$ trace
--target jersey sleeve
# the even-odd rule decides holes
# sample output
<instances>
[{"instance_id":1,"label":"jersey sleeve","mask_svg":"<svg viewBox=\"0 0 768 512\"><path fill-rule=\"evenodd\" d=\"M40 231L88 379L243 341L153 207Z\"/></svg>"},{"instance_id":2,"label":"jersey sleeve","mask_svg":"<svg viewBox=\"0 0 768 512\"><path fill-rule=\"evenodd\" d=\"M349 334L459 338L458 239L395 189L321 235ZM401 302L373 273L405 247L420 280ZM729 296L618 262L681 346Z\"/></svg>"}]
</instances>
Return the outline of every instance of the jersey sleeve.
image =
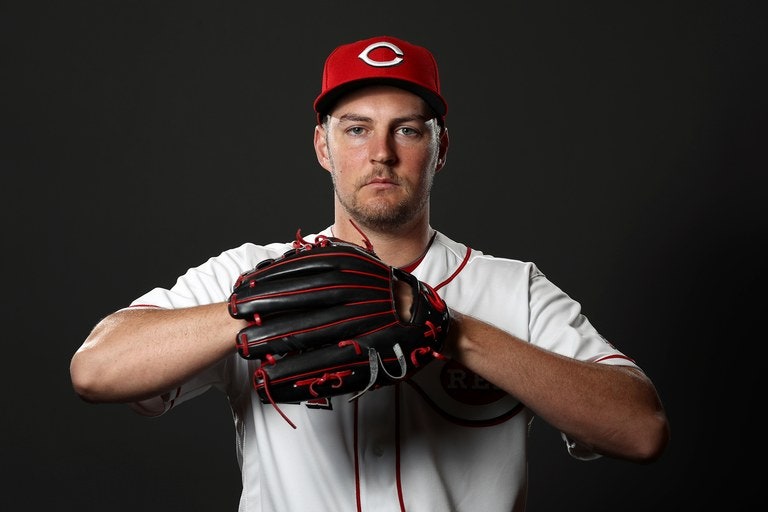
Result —
<instances>
[{"instance_id":1,"label":"jersey sleeve","mask_svg":"<svg viewBox=\"0 0 768 512\"><path fill-rule=\"evenodd\" d=\"M274 258L288 250L290 245L278 243L262 246L246 243L237 248L228 250L198 266L190 269L176 280L175 284L169 289L157 287L138 297L130 303L129 308L149 307L153 308L176 309L226 301L231 293L233 284L241 273L251 269L259 262L267 258ZM231 385L232 379L227 378L231 372L238 371L236 357L225 359L201 372L171 392L131 404L131 408L138 413L147 416L157 416L163 414L172 408L204 393L213 387L223 389L225 385ZM243 382L248 383L248 379L237 379Z\"/></svg>"},{"instance_id":2,"label":"jersey sleeve","mask_svg":"<svg viewBox=\"0 0 768 512\"><path fill-rule=\"evenodd\" d=\"M581 305L549 280L536 266L532 264L530 272L530 308L529 331L531 342L546 349L578 360L608 364L638 367L634 360L623 353L600 334L582 312Z\"/></svg>"},{"instance_id":3,"label":"jersey sleeve","mask_svg":"<svg viewBox=\"0 0 768 512\"><path fill-rule=\"evenodd\" d=\"M274 244L263 246L246 243L237 248L228 250L198 266L187 270L185 274L179 277L170 289L157 287L132 301L129 307L156 307L174 309L226 301L231 293L234 282L241 273L250 270L259 262L267 258L274 258L288 250L290 244Z\"/></svg>"},{"instance_id":4,"label":"jersey sleeve","mask_svg":"<svg viewBox=\"0 0 768 512\"><path fill-rule=\"evenodd\" d=\"M605 364L630 366L640 369L635 361L623 353L601 335L582 312L580 303L570 297L545 277L535 265L531 268L530 291L530 329L531 341L538 345L560 354L580 360ZM561 431L561 437L569 454L578 460L592 460L601 456L581 445Z\"/></svg>"}]
</instances>

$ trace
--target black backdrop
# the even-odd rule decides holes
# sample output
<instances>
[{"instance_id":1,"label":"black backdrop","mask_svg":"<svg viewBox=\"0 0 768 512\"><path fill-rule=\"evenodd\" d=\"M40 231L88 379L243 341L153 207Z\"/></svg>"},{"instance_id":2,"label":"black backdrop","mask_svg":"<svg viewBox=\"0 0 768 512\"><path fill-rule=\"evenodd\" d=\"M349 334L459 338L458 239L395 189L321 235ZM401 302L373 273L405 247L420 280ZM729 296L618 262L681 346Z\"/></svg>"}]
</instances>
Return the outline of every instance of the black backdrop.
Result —
<instances>
[{"instance_id":1,"label":"black backdrop","mask_svg":"<svg viewBox=\"0 0 768 512\"><path fill-rule=\"evenodd\" d=\"M435 181L433 226L487 253L533 261L581 304L598 330L637 360L656 382L671 419L674 439L662 460L646 467L606 459L586 463L569 459L556 432L537 420L532 431L529 510L669 510L677 506L739 509L759 491L757 476L742 465L750 458L759 465L764 451L754 415L761 410L758 348L765 338L762 311L747 299L761 294L759 252L765 239L766 105L764 80L766 21L755 2L688 1L507 2L502 10L490 2L258 2L252 1L0 2L3 216L5 277L2 436L3 491L0 498L4 510L235 511L240 487L231 417L223 396L214 391L160 419L141 418L119 405L87 405L74 396L69 382L68 361L98 319L154 286L169 286L183 270L244 241L290 240L298 227L312 233L332 221L330 182L313 157L311 103L318 90L324 55L337 44L387 32L431 47L441 67L452 144L446 168Z\"/></svg>"}]
</instances>

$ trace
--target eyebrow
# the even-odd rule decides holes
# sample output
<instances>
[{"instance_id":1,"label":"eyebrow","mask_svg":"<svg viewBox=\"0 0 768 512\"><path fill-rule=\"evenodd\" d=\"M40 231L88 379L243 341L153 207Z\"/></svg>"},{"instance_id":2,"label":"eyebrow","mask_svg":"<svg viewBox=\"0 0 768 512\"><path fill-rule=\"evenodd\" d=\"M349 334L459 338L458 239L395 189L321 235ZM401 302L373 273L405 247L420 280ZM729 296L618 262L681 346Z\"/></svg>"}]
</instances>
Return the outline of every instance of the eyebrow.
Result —
<instances>
[{"instance_id":1,"label":"eyebrow","mask_svg":"<svg viewBox=\"0 0 768 512\"><path fill-rule=\"evenodd\" d=\"M399 123L414 121L428 122L431 118L427 116L419 114L413 114L406 116L398 117L393 119L392 122L396 124ZM339 117L339 122L371 122L373 118L357 114L352 113L350 114L345 114Z\"/></svg>"}]
</instances>

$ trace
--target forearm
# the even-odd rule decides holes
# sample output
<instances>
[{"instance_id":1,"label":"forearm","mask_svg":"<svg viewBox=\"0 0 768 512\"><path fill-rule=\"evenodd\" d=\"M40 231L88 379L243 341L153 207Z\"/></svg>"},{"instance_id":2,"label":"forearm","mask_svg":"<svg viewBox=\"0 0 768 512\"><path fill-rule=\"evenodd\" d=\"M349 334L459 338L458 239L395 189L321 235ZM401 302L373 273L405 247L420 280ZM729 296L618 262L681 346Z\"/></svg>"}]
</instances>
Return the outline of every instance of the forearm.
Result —
<instances>
[{"instance_id":1,"label":"forearm","mask_svg":"<svg viewBox=\"0 0 768 512\"><path fill-rule=\"evenodd\" d=\"M228 313L225 302L190 308L170 310L149 308L123 310L112 314L99 322L72 358L70 369L74 390L85 400L91 402L130 402L159 395L175 388L193 375L235 351L235 338L238 331L245 326L245 322L233 319Z\"/></svg>"},{"instance_id":2,"label":"forearm","mask_svg":"<svg viewBox=\"0 0 768 512\"><path fill-rule=\"evenodd\" d=\"M666 418L654 387L642 373L631 368L579 361L544 350L508 334L490 325L455 312L450 343L450 355L480 376L516 397L540 417L550 424L597 453L639 461L651 460L657 457L666 443L668 434Z\"/></svg>"}]
</instances>

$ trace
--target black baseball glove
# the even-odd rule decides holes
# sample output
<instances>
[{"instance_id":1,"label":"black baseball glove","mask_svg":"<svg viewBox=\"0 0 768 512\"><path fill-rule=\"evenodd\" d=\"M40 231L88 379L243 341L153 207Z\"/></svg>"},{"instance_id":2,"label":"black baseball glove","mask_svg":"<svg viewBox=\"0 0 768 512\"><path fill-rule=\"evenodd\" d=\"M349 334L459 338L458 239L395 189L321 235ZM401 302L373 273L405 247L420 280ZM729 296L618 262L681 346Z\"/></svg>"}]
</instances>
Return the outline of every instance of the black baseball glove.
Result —
<instances>
[{"instance_id":1,"label":"black baseball glove","mask_svg":"<svg viewBox=\"0 0 768 512\"><path fill-rule=\"evenodd\" d=\"M253 375L253 384L263 403L290 403L352 393L351 401L371 389L395 383L408 377L439 355L449 328L450 314L445 303L432 288L405 271L388 266L370 249L336 239L318 236L314 244L306 243L298 234L294 247L279 258L261 261L253 270L241 274L228 301L231 317L249 320L249 325L239 332L236 343L240 355L247 359L260 359L260 365ZM405 314L398 312L395 298L396 286L407 286L412 296L411 306Z\"/></svg>"}]
</instances>

